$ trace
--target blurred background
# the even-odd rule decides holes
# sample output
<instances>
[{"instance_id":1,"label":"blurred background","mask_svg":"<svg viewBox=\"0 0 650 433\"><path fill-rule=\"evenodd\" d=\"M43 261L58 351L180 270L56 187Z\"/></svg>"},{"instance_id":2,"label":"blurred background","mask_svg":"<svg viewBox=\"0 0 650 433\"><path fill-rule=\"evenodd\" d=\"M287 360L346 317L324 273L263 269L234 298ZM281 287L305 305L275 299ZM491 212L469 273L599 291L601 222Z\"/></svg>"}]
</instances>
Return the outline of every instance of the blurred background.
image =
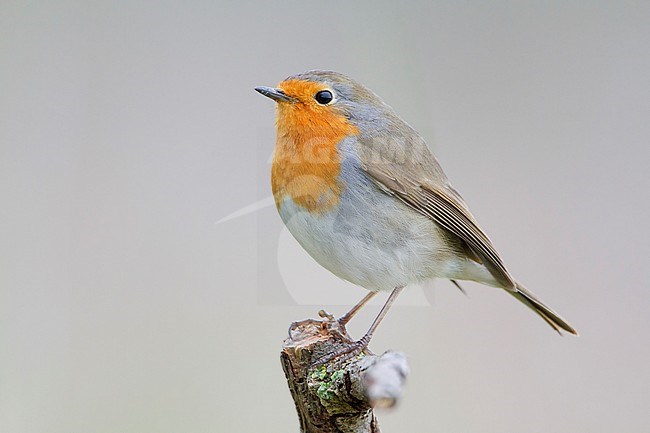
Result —
<instances>
[{"instance_id":1,"label":"blurred background","mask_svg":"<svg viewBox=\"0 0 650 433\"><path fill-rule=\"evenodd\" d=\"M24 1L3 0L0 4L0 427L1 433L298 432L298 422L278 358L289 322L315 315L322 306L338 316L366 292L333 278L295 244L268 203L270 163L274 139L274 104L252 90L255 85L274 85L291 74L314 68L338 70L356 78L378 93L424 136L517 277L575 325L582 336L559 338L544 322L500 291L467 283L467 298L445 281L409 290L385 321L370 346L376 353L393 348L408 353L413 372L399 409L378 414L385 432L650 432L650 270L650 202L650 4L646 2L477 1L413 2L266 2ZM351 334L361 336L379 309L369 306L350 325Z\"/></svg>"}]
</instances>

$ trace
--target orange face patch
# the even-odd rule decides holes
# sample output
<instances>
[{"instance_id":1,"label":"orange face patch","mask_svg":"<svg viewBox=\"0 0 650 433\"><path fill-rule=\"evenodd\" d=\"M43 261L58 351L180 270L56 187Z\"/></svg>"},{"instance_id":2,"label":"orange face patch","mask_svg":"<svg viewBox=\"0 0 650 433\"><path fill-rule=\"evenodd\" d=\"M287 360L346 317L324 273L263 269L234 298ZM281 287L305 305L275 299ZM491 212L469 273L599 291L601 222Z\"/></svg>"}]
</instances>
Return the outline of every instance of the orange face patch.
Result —
<instances>
[{"instance_id":1,"label":"orange face patch","mask_svg":"<svg viewBox=\"0 0 650 433\"><path fill-rule=\"evenodd\" d=\"M280 102L277 106L277 139L272 168L272 188L278 209L284 196L288 196L297 204L311 212L322 213L337 205L343 186L338 179L340 172L340 159L336 146L345 137L358 134L359 130L331 105L319 105L313 97L319 91L328 88L323 84L296 79L284 81L279 87L296 102Z\"/></svg>"}]
</instances>

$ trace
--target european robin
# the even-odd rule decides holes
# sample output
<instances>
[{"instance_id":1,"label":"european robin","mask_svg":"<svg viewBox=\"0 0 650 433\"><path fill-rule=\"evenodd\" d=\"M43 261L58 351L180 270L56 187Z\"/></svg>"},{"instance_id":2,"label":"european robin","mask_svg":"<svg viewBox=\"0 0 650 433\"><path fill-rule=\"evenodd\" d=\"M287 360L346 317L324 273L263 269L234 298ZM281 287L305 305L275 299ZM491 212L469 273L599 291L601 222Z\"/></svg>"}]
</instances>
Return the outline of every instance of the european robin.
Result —
<instances>
[{"instance_id":1,"label":"european robin","mask_svg":"<svg viewBox=\"0 0 650 433\"><path fill-rule=\"evenodd\" d=\"M370 291L354 308L339 320L343 325L378 291L392 291L386 303L365 336L350 350L357 352L365 348L377 327L403 288L409 284L432 278L450 279L459 287L457 280L468 280L503 289L535 312L560 334L562 330L577 336L576 329L542 302L511 275L493 244L478 224L460 195L451 185L440 165L419 134L374 93L361 84L340 73L329 71L309 71L288 77L275 88L258 86L255 90L277 102L277 134L271 180L276 207L283 221L301 246L321 265L336 275Z\"/></svg>"}]
</instances>

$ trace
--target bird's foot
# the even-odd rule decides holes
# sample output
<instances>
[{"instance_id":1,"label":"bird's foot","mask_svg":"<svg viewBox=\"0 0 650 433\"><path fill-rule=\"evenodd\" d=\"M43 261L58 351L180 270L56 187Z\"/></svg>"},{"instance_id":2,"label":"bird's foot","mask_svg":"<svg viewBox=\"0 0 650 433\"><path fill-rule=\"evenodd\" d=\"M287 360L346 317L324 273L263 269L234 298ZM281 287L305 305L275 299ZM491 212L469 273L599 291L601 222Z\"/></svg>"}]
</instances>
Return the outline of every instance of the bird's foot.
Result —
<instances>
[{"instance_id":1,"label":"bird's foot","mask_svg":"<svg viewBox=\"0 0 650 433\"><path fill-rule=\"evenodd\" d=\"M315 366L321 366L334 361L338 364L342 363L364 352L367 352L367 347L369 343L369 336L365 336L357 341L352 342L344 347L341 348L318 359L314 363Z\"/></svg>"},{"instance_id":2,"label":"bird's foot","mask_svg":"<svg viewBox=\"0 0 650 433\"><path fill-rule=\"evenodd\" d=\"M322 309L318 313L319 317L325 319L328 327L335 330L340 334L347 337L348 336L347 332L346 325L348 321L345 316L338 319L334 318L336 317Z\"/></svg>"}]
</instances>

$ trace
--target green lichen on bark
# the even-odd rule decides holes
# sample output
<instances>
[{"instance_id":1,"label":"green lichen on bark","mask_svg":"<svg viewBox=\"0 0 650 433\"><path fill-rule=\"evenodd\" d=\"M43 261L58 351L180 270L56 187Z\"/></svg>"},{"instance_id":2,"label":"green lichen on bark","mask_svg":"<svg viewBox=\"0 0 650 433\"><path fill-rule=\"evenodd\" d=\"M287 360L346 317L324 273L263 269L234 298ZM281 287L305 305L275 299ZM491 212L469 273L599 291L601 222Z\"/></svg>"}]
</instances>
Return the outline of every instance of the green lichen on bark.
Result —
<instances>
[{"instance_id":1,"label":"green lichen on bark","mask_svg":"<svg viewBox=\"0 0 650 433\"><path fill-rule=\"evenodd\" d=\"M317 396L321 404L330 415L349 413L356 409L348 403L350 390L348 385L347 387L345 378L347 365L338 369L329 372L327 368L319 368L311 373L308 385L310 390Z\"/></svg>"},{"instance_id":2,"label":"green lichen on bark","mask_svg":"<svg viewBox=\"0 0 650 433\"><path fill-rule=\"evenodd\" d=\"M324 373L321 371L315 372L317 377L316 378L320 380L316 393L321 400L331 400L337 396L336 387L338 385L337 381L343 377L345 373L341 370L336 370L328 379L326 369Z\"/></svg>"}]
</instances>

